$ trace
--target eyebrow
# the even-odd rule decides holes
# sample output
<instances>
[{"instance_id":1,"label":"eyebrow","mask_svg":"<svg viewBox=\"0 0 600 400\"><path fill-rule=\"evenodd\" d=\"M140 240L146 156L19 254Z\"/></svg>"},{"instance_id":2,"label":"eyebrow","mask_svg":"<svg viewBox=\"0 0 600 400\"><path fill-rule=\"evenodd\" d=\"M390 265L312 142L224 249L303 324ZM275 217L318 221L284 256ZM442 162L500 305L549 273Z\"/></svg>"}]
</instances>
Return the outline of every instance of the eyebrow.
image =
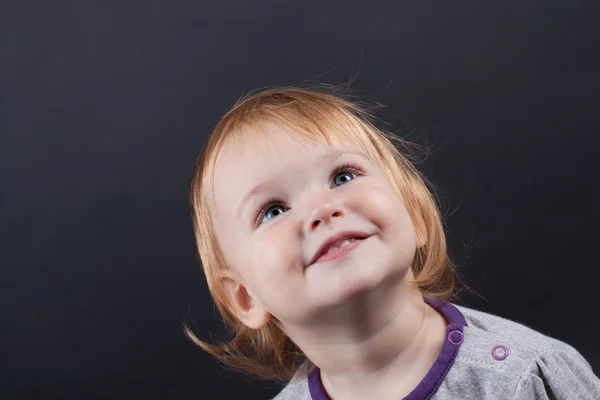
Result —
<instances>
[{"instance_id":1,"label":"eyebrow","mask_svg":"<svg viewBox=\"0 0 600 400\"><path fill-rule=\"evenodd\" d=\"M260 183L256 185L249 191L245 195L239 205L236 216L239 217L250 200L257 195L266 190L273 184L274 179L270 179ZM333 152L326 154L321 157L322 160L332 159L336 159L344 155L350 154L359 156L364 159L370 162L373 160L364 153L359 151L333 151Z\"/></svg>"},{"instance_id":2,"label":"eyebrow","mask_svg":"<svg viewBox=\"0 0 600 400\"><path fill-rule=\"evenodd\" d=\"M266 190L272 184L272 180L267 180L255 186L246 194L241 202L237 213L237 217L239 217L248 202L254 197L260 193Z\"/></svg>"}]
</instances>

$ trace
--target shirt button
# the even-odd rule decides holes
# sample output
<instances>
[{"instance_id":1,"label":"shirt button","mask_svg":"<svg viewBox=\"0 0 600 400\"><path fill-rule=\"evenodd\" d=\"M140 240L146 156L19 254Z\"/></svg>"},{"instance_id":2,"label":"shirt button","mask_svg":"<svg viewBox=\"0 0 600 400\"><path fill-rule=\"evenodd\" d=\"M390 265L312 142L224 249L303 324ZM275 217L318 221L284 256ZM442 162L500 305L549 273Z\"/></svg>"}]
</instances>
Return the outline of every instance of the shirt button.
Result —
<instances>
[{"instance_id":1,"label":"shirt button","mask_svg":"<svg viewBox=\"0 0 600 400\"><path fill-rule=\"evenodd\" d=\"M449 333L447 338L449 342L453 344L454 345L459 345L464 341L464 337L463 333L459 330L454 330Z\"/></svg>"},{"instance_id":2,"label":"shirt button","mask_svg":"<svg viewBox=\"0 0 600 400\"><path fill-rule=\"evenodd\" d=\"M493 358L499 361L505 360L508 356L509 354L508 349L504 346L500 345L493 347L492 354Z\"/></svg>"}]
</instances>

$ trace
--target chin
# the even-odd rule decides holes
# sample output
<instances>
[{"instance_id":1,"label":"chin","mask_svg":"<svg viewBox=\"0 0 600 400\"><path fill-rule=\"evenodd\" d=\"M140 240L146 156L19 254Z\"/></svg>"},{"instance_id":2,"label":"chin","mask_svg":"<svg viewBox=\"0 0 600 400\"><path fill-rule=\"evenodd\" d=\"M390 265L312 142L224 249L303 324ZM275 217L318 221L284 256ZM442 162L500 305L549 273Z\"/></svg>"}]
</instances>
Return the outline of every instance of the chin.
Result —
<instances>
[{"instance_id":1,"label":"chin","mask_svg":"<svg viewBox=\"0 0 600 400\"><path fill-rule=\"evenodd\" d=\"M323 302L330 306L341 305L356 298L369 293L378 288L384 280L390 277L392 271L385 271L382 269L366 269L362 266L353 268L345 268L334 271L322 280L319 285L319 292L326 298L322 298Z\"/></svg>"}]
</instances>

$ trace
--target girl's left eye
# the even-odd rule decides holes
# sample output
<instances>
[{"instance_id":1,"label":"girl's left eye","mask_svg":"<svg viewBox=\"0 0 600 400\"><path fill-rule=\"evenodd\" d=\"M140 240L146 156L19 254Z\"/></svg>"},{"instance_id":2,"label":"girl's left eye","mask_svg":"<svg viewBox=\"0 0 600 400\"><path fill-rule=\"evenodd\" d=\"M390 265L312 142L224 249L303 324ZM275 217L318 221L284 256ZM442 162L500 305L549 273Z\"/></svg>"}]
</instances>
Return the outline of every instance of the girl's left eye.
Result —
<instances>
[{"instance_id":1,"label":"girl's left eye","mask_svg":"<svg viewBox=\"0 0 600 400\"><path fill-rule=\"evenodd\" d=\"M333 180L333 184L337 186L343 185L344 184L356 178L356 174L353 171L346 169L334 175Z\"/></svg>"}]
</instances>

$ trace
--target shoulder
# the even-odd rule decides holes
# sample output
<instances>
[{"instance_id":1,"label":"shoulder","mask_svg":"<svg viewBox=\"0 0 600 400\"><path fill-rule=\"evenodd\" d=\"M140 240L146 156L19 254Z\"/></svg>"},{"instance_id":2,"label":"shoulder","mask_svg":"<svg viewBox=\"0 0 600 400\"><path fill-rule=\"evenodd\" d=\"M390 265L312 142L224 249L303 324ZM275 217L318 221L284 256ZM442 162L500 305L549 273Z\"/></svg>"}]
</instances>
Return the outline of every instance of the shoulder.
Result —
<instances>
[{"instance_id":1,"label":"shoulder","mask_svg":"<svg viewBox=\"0 0 600 400\"><path fill-rule=\"evenodd\" d=\"M510 344L517 351L515 355L527 359L545 352L551 349L563 349L568 352L574 349L566 343L543 334L530 328L523 324L512 320L484 312L458 305L454 305L462 312L468 324L465 330L465 334L472 338L472 341L480 345L487 345L491 344L500 345Z\"/></svg>"},{"instance_id":2,"label":"shoulder","mask_svg":"<svg viewBox=\"0 0 600 400\"><path fill-rule=\"evenodd\" d=\"M308 388L308 384L306 378L290 381L282 390L278 395L271 400L310 400L310 393Z\"/></svg>"},{"instance_id":3,"label":"shoulder","mask_svg":"<svg viewBox=\"0 0 600 400\"><path fill-rule=\"evenodd\" d=\"M502 393L519 398L570 398L574 395L578 398L600 398L600 381L594 374L590 365L578 351L569 344L536 331L518 322L462 306L455 305L463 315L468 324L463 331L464 339L457 358L448 378L459 379L480 391L484 398Z\"/></svg>"},{"instance_id":4,"label":"shoulder","mask_svg":"<svg viewBox=\"0 0 600 400\"><path fill-rule=\"evenodd\" d=\"M271 400L311 400L306 370L307 365L305 363L298 371L295 375L276 396Z\"/></svg>"},{"instance_id":5,"label":"shoulder","mask_svg":"<svg viewBox=\"0 0 600 400\"><path fill-rule=\"evenodd\" d=\"M470 340L466 347L472 350L480 350L489 349L489 355L493 356L492 351L495 347L502 346L507 347L508 353L507 357L500 355L491 359L502 358L506 361L510 358L519 360L526 363L549 352L557 352L580 357L579 353L569 344L541 333L521 323L505 318L455 304L467 320L468 326L464 328L465 343L467 336Z\"/></svg>"}]
</instances>

